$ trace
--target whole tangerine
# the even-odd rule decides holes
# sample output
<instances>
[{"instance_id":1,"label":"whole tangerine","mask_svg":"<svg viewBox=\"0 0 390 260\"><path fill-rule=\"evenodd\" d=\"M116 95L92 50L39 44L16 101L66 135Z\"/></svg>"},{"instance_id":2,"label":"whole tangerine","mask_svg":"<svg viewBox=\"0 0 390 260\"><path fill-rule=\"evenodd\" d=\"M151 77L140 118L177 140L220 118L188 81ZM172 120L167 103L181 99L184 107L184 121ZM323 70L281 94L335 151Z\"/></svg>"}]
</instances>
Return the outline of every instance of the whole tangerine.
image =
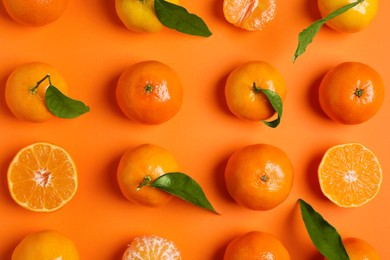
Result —
<instances>
[{"instance_id":1,"label":"whole tangerine","mask_svg":"<svg viewBox=\"0 0 390 260\"><path fill-rule=\"evenodd\" d=\"M257 121L269 119L276 113L270 101L264 93L262 93L261 89L271 90L277 93L282 101L285 99L286 93L286 86L284 78L278 70L268 63L263 61L250 61L235 68L228 76L225 86L225 96L228 107L233 114L240 118L253 121Z\"/></svg>"},{"instance_id":2,"label":"whole tangerine","mask_svg":"<svg viewBox=\"0 0 390 260\"><path fill-rule=\"evenodd\" d=\"M123 71L118 81L116 91L116 96L119 107L128 118L140 123L152 125L160 124L166 122L177 114L181 108L183 96L183 91L181 82L176 72L170 67L162 62L149 60L137 63Z\"/></svg>"},{"instance_id":3,"label":"whole tangerine","mask_svg":"<svg viewBox=\"0 0 390 260\"><path fill-rule=\"evenodd\" d=\"M329 70L323 78L319 87L319 102L322 109L331 119L344 124L359 124L368 120L376 114L384 101L385 89L383 80L379 73L369 66L365 64L357 62L344 62Z\"/></svg>"},{"instance_id":4,"label":"whole tangerine","mask_svg":"<svg viewBox=\"0 0 390 260\"><path fill-rule=\"evenodd\" d=\"M149 186L144 186L139 190L140 184L144 181L145 177L150 178L152 181L164 174L171 172L179 172L179 165L170 152L158 146L150 144L143 144L135 148L130 149L121 157L117 171L117 180L121 191L126 198L132 202L135 203L147 206L156 207L164 205L169 202L173 196L166 192Z\"/></svg>"},{"instance_id":5,"label":"whole tangerine","mask_svg":"<svg viewBox=\"0 0 390 260\"><path fill-rule=\"evenodd\" d=\"M283 260L290 260L290 255L286 248L280 240L274 236L268 233L259 231L250 231L239 236L232 240L228 245L225 250L224 256L223 260L268 260L272 259Z\"/></svg>"},{"instance_id":6,"label":"whole tangerine","mask_svg":"<svg viewBox=\"0 0 390 260\"><path fill-rule=\"evenodd\" d=\"M239 204L247 208L254 210L269 210L274 208L283 202L288 196L292 188L293 182L293 166L287 155L280 148L267 144L256 144L243 147L232 154L228 160L225 170L225 180L228 191L235 201Z\"/></svg>"},{"instance_id":7,"label":"whole tangerine","mask_svg":"<svg viewBox=\"0 0 390 260\"><path fill-rule=\"evenodd\" d=\"M25 25L38 26L46 25L55 21L62 15L66 8L68 0L44 0L46 1L38 0L3 0L3 3L6 10L11 17L11 18L20 23Z\"/></svg>"},{"instance_id":8,"label":"whole tangerine","mask_svg":"<svg viewBox=\"0 0 390 260\"><path fill-rule=\"evenodd\" d=\"M48 75L50 75L50 80L53 85L64 94L67 94L68 90L68 86L63 77L58 70L51 65L40 62L33 62L31 63L23 64L14 69L7 79L5 90L5 100L8 107L15 116L20 119L33 122L42 122L47 121L54 117L54 116L48 109L46 105L45 98L46 89L49 85L46 80L40 84L36 83L43 79Z\"/></svg>"},{"instance_id":9,"label":"whole tangerine","mask_svg":"<svg viewBox=\"0 0 390 260\"><path fill-rule=\"evenodd\" d=\"M376 16L378 8L378 0L365 0L340 15L335 17L331 19L326 22L327 26L337 31L347 33L353 33L358 32L364 29L370 25ZM322 17L324 17L336 10L351 3L351 1L347 0L318 0L317 3L319 11Z\"/></svg>"}]
</instances>

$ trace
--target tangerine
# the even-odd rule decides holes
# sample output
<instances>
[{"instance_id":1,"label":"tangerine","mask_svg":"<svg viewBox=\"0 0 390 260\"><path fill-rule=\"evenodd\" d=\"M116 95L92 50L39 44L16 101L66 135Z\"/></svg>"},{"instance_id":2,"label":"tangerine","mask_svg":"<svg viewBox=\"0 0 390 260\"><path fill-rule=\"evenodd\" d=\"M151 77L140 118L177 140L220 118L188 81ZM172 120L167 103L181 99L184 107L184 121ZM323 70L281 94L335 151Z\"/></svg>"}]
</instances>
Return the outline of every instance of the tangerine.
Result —
<instances>
[{"instance_id":1,"label":"tangerine","mask_svg":"<svg viewBox=\"0 0 390 260\"><path fill-rule=\"evenodd\" d=\"M34 26L40 26L45 25L51 23L55 21L62 15L66 8L68 0L9 0L3 0L4 7L10 16L16 21L22 24Z\"/></svg>"},{"instance_id":2,"label":"tangerine","mask_svg":"<svg viewBox=\"0 0 390 260\"><path fill-rule=\"evenodd\" d=\"M326 24L331 28L337 31L347 33L354 33L362 30L366 28L373 20L376 16L378 8L378 0L364 0L352 8L348 10L340 15L327 21ZM353 1L345 0L318 0L317 3L319 11L322 17L324 17L336 10L351 3Z\"/></svg>"},{"instance_id":3,"label":"tangerine","mask_svg":"<svg viewBox=\"0 0 390 260\"><path fill-rule=\"evenodd\" d=\"M290 256L288 251L279 239L272 235L264 232L256 231L252 231L241 235L237 237L230 242L225 250L224 260L269 260L273 259L282 260L289 260Z\"/></svg>"},{"instance_id":4,"label":"tangerine","mask_svg":"<svg viewBox=\"0 0 390 260\"><path fill-rule=\"evenodd\" d=\"M225 95L227 104L231 112L239 118L255 121L265 120L270 118L275 114L275 110L266 95L260 91L263 89L271 90L277 93L283 102L286 95L286 85L283 77L273 66L266 62L260 61L252 61L241 65L234 69L228 76L225 87Z\"/></svg>"},{"instance_id":5,"label":"tangerine","mask_svg":"<svg viewBox=\"0 0 390 260\"><path fill-rule=\"evenodd\" d=\"M51 260L55 259L68 260L78 260L80 259L78 251L74 243L71 239L56 231L47 230L32 233L25 236L15 248L12 255L11 260L33 260L37 259L42 260Z\"/></svg>"},{"instance_id":6,"label":"tangerine","mask_svg":"<svg viewBox=\"0 0 390 260\"><path fill-rule=\"evenodd\" d=\"M347 143L333 146L326 151L319 165L318 172L318 176L321 189L324 195L334 203L339 206L344 207L358 207L364 205L375 197L379 191L382 181L382 172L380 163L374 153L364 146L358 143Z\"/></svg>"},{"instance_id":7,"label":"tangerine","mask_svg":"<svg viewBox=\"0 0 390 260\"><path fill-rule=\"evenodd\" d=\"M319 103L324 112L332 119L343 124L359 124L368 120L376 114L384 101L385 89L383 80L379 73L369 66L365 64L357 62L344 62L329 70L323 78L319 87Z\"/></svg>"},{"instance_id":8,"label":"tangerine","mask_svg":"<svg viewBox=\"0 0 390 260\"><path fill-rule=\"evenodd\" d=\"M166 260L182 260L181 254L179 250L173 241L167 239L156 235L142 235L134 238L126 250L121 260L151 259Z\"/></svg>"},{"instance_id":9,"label":"tangerine","mask_svg":"<svg viewBox=\"0 0 390 260\"><path fill-rule=\"evenodd\" d=\"M151 181L166 173L179 171L179 166L171 153L164 149L155 145L149 144L143 144L133 149L127 150L120 160L117 172L117 178L120 190L127 199L135 203L154 207L161 206L167 203L173 196L168 193L163 191L149 186L144 186L140 189L140 185L148 175L151 179Z\"/></svg>"},{"instance_id":10,"label":"tangerine","mask_svg":"<svg viewBox=\"0 0 390 260\"><path fill-rule=\"evenodd\" d=\"M118 16L122 22L129 30L137 32L148 32L148 33L161 31L164 26L157 17L154 5L154 0L115 0L115 6L116 12ZM178 4L180 0L166 0L169 2L174 4Z\"/></svg>"},{"instance_id":11,"label":"tangerine","mask_svg":"<svg viewBox=\"0 0 390 260\"><path fill-rule=\"evenodd\" d=\"M253 0L249 1L245 0L224 0L223 5L223 12L226 20L230 23L237 27L250 31L261 30L268 24L273 20L276 12L276 0Z\"/></svg>"},{"instance_id":12,"label":"tangerine","mask_svg":"<svg viewBox=\"0 0 390 260\"><path fill-rule=\"evenodd\" d=\"M5 100L8 107L15 116L20 119L33 122L42 122L47 121L54 117L54 116L47 108L45 100L45 95L47 87L49 87L49 82L44 86L38 83L48 75L50 75L50 79L53 85L64 94L68 93L68 88L64 79L56 68L48 64L40 62L33 62L31 63L23 64L14 69L7 79L5 90Z\"/></svg>"},{"instance_id":13,"label":"tangerine","mask_svg":"<svg viewBox=\"0 0 390 260\"><path fill-rule=\"evenodd\" d=\"M346 250L350 260L379 260L381 259L378 253L377 252L370 244L363 240L359 238L349 237L350 238L343 239L343 244ZM326 260L326 258L323 259Z\"/></svg>"},{"instance_id":14,"label":"tangerine","mask_svg":"<svg viewBox=\"0 0 390 260\"><path fill-rule=\"evenodd\" d=\"M116 96L119 107L128 118L140 123L153 125L163 123L167 121L177 114L181 107L183 95L182 85L178 76L174 70L166 64L156 61L149 60L137 63L125 70L121 75L118 81L116 91Z\"/></svg>"},{"instance_id":15,"label":"tangerine","mask_svg":"<svg viewBox=\"0 0 390 260\"><path fill-rule=\"evenodd\" d=\"M293 167L291 162L285 153L280 149L274 146L266 144L254 144L242 148L233 153L228 160L225 170L225 181L227 186L227 190L237 203L252 210L269 210L281 204L288 196L292 188L293 182Z\"/></svg>"},{"instance_id":16,"label":"tangerine","mask_svg":"<svg viewBox=\"0 0 390 260\"><path fill-rule=\"evenodd\" d=\"M77 190L78 186L77 172L75 164L69 154L61 147L49 143L39 142L27 146L20 150L14 157L9 166L7 175L9 188L11 196L17 204L29 210L39 212L51 212L59 209L66 205L74 196Z\"/></svg>"}]
</instances>

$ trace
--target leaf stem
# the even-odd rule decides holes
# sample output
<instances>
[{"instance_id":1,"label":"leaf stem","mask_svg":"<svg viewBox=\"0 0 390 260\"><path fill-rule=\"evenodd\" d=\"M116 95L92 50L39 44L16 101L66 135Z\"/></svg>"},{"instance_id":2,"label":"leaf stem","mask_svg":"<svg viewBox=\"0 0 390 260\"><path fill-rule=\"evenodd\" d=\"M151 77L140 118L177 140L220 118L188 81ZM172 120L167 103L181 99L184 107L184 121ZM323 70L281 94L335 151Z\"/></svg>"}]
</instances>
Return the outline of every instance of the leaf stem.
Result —
<instances>
[{"instance_id":1,"label":"leaf stem","mask_svg":"<svg viewBox=\"0 0 390 260\"><path fill-rule=\"evenodd\" d=\"M137 188L137 192L138 191L144 186L149 186L151 184L151 180L152 180L150 176L148 175L146 175L143 180L139 185Z\"/></svg>"},{"instance_id":2,"label":"leaf stem","mask_svg":"<svg viewBox=\"0 0 390 260\"><path fill-rule=\"evenodd\" d=\"M30 93L32 94L36 94L37 90L41 83L47 79L48 79L49 85L49 86L53 86L52 85L50 77L50 74L47 74L47 75L42 78L42 79L37 82L35 86L30 89Z\"/></svg>"}]
</instances>

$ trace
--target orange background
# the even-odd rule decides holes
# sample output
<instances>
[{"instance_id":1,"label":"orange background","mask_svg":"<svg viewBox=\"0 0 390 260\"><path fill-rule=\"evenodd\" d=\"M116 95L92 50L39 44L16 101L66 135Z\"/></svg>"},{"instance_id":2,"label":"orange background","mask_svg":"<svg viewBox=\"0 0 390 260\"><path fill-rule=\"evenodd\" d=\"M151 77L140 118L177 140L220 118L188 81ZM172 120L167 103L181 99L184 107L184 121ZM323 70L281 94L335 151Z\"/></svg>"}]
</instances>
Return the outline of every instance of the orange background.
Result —
<instances>
[{"instance_id":1,"label":"orange background","mask_svg":"<svg viewBox=\"0 0 390 260\"><path fill-rule=\"evenodd\" d=\"M44 229L52 229L62 232L74 240L83 259L119 259L133 236L153 233L174 240L182 252L184 259L206 260L221 259L227 243L235 237L247 231L260 230L271 233L279 238L290 252L292 260L321 259L305 231L297 203L298 198L305 199L339 230L343 237L353 236L363 238L374 246L384 259L390 259L390 220L390 183L387 174L390 170L389 152L390 110L390 95L386 96L381 110L370 120L360 125L348 126L336 123L327 118L319 107L317 95L318 83L327 70L343 61L358 61L370 65L382 75L386 84L390 82L388 67L390 52L389 1L380 1L379 13L373 23L365 30L354 34L345 34L323 27L305 54L292 64L292 59L297 43L297 33L319 17L315 2L311 0L278 1L276 18L265 30L258 32L246 32L226 23L222 13L222 0L202 1L182 0L181 4L204 19L213 33L210 38L189 36L167 29L155 34L139 34L128 31L116 16L113 0L71 1L62 17L51 25L35 28L20 25L9 18L1 4L0 9L0 83L1 87L0 104L0 169L2 173L0 181L0 259L9 259L16 244L28 233ZM175 199L162 208L148 208L130 203L120 193L116 180L116 168L122 154L128 149L147 142L161 146L172 152L180 164L183 171L198 181L214 206L222 215L216 215ZM46 141L62 146L70 153L77 165L79 174L79 189L73 201L55 213L32 213L18 206L10 197L6 181L7 166L20 148L37 141ZM295 168L295 182L291 193L286 201L273 210L262 212L245 209L234 202L228 194L224 184L223 174L227 159L237 149L252 143L267 143L280 147L288 154ZM16 66L31 61L40 61L49 63L56 67L66 79L70 89L70 96L84 101L91 108L91 112L73 120L54 119L46 123L31 123L18 120L11 114L4 101L4 88L7 77ZM121 72L133 63L148 59L159 60L169 65L177 71L184 85L184 101L180 112L170 121L158 126L145 126L130 121L120 112L115 99L116 82ZM316 169L325 150L333 145L348 142L360 142L372 150L381 161L384 175L383 185L377 197L363 207L352 209L338 208L321 194L316 176ZM229 112L224 99L224 83L229 72L237 66L250 60L264 60L275 66L285 77L288 89L281 126L274 130L260 123L240 120Z\"/></svg>"}]
</instances>

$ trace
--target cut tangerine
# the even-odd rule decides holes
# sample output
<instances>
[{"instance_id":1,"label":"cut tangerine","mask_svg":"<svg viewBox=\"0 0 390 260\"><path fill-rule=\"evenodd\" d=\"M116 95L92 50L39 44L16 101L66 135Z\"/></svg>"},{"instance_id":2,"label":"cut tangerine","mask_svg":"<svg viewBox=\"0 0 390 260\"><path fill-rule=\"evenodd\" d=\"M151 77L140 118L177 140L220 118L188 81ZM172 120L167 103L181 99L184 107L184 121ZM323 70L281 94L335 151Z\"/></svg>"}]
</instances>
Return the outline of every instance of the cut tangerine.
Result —
<instances>
[{"instance_id":1,"label":"cut tangerine","mask_svg":"<svg viewBox=\"0 0 390 260\"><path fill-rule=\"evenodd\" d=\"M358 143L351 143L347 144L342 144L334 146L327 150L323 157L318 169L318 174L320 186L322 191L325 196L337 205L343 207L358 207L364 205L375 197L379 191L382 181L382 172L380 164L374 153L364 146Z\"/></svg>"},{"instance_id":2,"label":"cut tangerine","mask_svg":"<svg viewBox=\"0 0 390 260\"><path fill-rule=\"evenodd\" d=\"M182 258L180 252L176 246L173 241L167 239L156 235L142 235L144 236L135 237L123 255L122 260L150 259L169 260L181 260Z\"/></svg>"},{"instance_id":3,"label":"cut tangerine","mask_svg":"<svg viewBox=\"0 0 390 260\"><path fill-rule=\"evenodd\" d=\"M15 202L21 206L32 211L39 212L51 212L59 209L69 202L74 196L77 190L78 186L77 172L75 164L69 154L61 147L51 144L43 142L39 142L30 145L20 150L13 159L8 169L8 184L11 195Z\"/></svg>"},{"instance_id":4,"label":"cut tangerine","mask_svg":"<svg viewBox=\"0 0 390 260\"><path fill-rule=\"evenodd\" d=\"M223 12L226 20L235 26L249 31L261 30L269 23L273 20L275 15L276 9L276 0L224 0L223 7Z\"/></svg>"}]
</instances>

